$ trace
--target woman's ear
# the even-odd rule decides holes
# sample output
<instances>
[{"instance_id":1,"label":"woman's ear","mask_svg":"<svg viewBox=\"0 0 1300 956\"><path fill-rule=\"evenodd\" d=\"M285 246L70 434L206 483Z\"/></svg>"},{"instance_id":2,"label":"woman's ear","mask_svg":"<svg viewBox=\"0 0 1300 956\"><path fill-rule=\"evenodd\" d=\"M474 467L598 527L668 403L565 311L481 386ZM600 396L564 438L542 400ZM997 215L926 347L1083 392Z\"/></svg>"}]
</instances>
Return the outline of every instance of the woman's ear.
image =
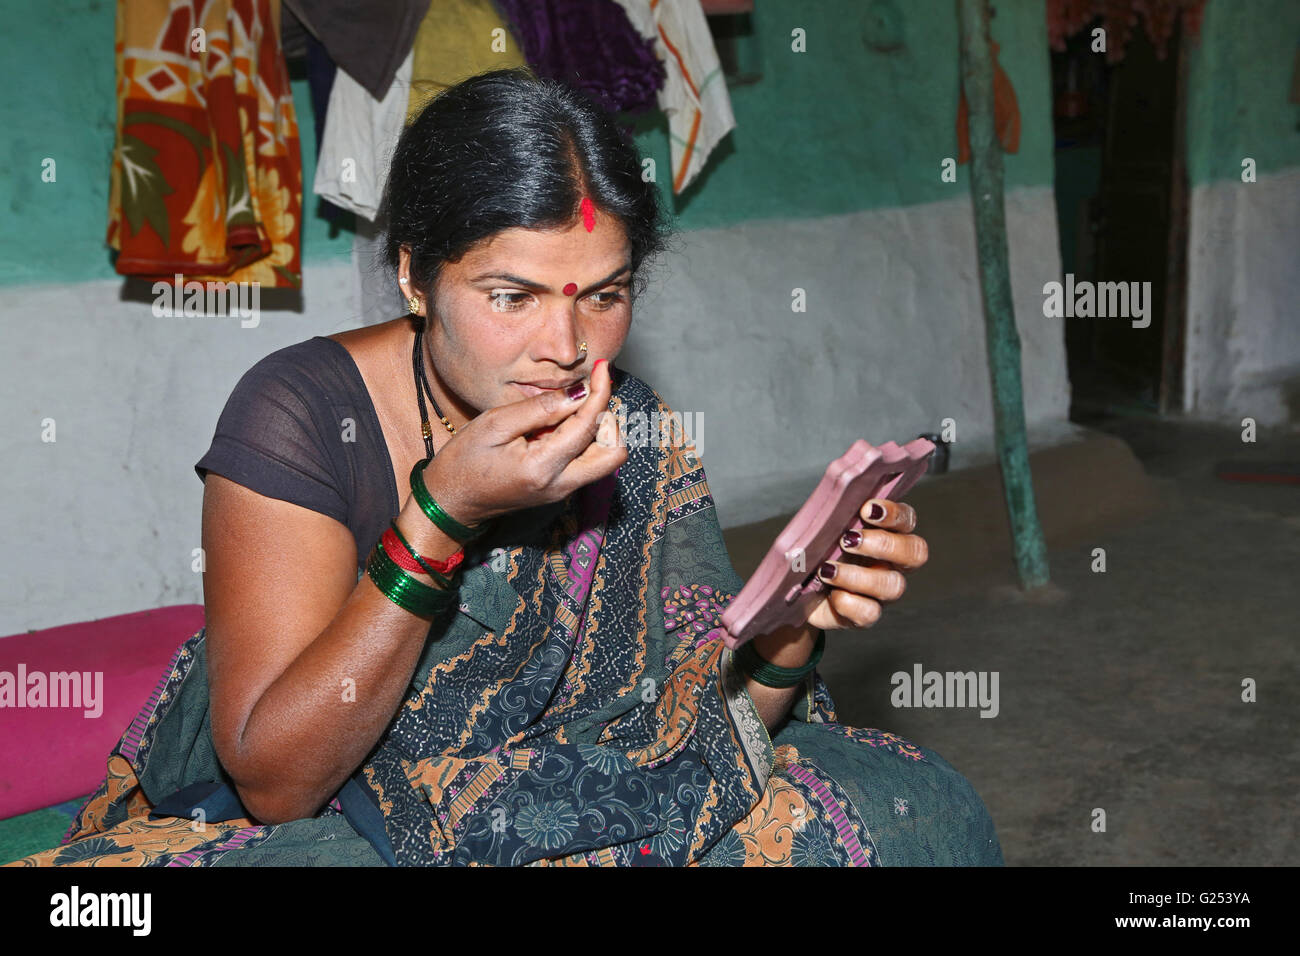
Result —
<instances>
[{"instance_id":1,"label":"woman's ear","mask_svg":"<svg viewBox=\"0 0 1300 956\"><path fill-rule=\"evenodd\" d=\"M402 244L399 248L398 276L400 281L401 277L407 277L409 285L411 257L411 250L410 246L406 244Z\"/></svg>"},{"instance_id":2,"label":"woman's ear","mask_svg":"<svg viewBox=\"0 0 1300 956\"><path fill-rule=\"evenodd\" d=\"M419 297L414 278L410 274L411 259L410 248L406 245L402 245L399 250L398 279L400 294L409 309L411 300ZM418 308L410 311L418 312Z\"/></svg>"}]
</instances>

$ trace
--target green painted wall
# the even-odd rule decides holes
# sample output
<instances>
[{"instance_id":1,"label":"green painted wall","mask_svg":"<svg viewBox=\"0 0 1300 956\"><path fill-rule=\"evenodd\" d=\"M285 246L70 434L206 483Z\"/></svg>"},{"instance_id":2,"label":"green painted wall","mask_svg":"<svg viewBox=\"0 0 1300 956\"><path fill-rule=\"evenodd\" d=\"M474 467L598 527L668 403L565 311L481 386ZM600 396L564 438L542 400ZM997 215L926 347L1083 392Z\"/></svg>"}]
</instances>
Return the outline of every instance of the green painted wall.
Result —
<instances>
[{"instance_id":1,"label":"green painted wall","mask_svg":"<svg viewBox=\"0 0 1300 956\"><path fill-rule=\"evenodd\" d=\"M756 5L751 62L763 72L760 82L731 90L738 127L713 155L703 177L672 204L685 229L725 226L749 219L813 217L940 200L965 195L968 167L960 167L956 185L940 182L940 160L956 154L955 121L958 97L957 30L954 0L794 0ZM74 281L115 276L104 241L108 178L115 122L113 45L115 5L111 0L61 0L46 18L34 16L28 0L0 0L0 57L11 80L0 94L0 122L5 144L0 199L7 214L0 224L0 283ZM1007 186L1051 185L1053 176L1048 54L1043 6L1036 0L999 3L992 30L1001 47L1000 61L1017 93L1022 120L1020 151L1006 160ZM332 237L309 195L303 259L308 263L349 257L352 236L345 230ZM666 196L670 167L666 125L659 116L637 135L643 152L656 158ZM892 15L900 25L903 48L889 53L871 52L864 41L869 17L887 22ZM306 81L295 84L307 184L313 180L315 148ZM47 156L57 160L58 182L41 182L41 161ZM807 33L807 53L791 53L791 32L800 27Z\"/></svg>"},{"instance_id":2,"label":"green painted wall","mask_svg":"<svg viewBox=\"0 0 1300 956\"><path fill-rule=\"evenodd\" d=\"M1258 174L1300 165L1300 105L1287 102L1300 38L1300 3L1295 0L1207 0L1199 44L1192 51L1189 74L1187 143L1189 176L1192 186L1223 179L1240 179L1243 157L1255 158Z\"/></svg>"},{"instance_id":3,"label":"green painted wall","mask_svg":"<svg viewBox=\"0 0 1300 956\"><path fill-rule=\"evenodd\" d=\"M762 81L730 91L738 126L720 148L729 155L706 170L698 195L689 195L681 217L687 227L723 226L742 219L828 215L941 200L967 193L967 166L959 167L957 184L940 182L940 160L957 155L956 120L959 93L958 38L955 0L876 0L835 0L831 2L759 2L754 17ZM1042 3L999 3L992 30L1000 48L999 60L1016 90L1022 123L1019 153L1006 158L1007 186L1050 185L1053 179L1049 55ZM864 38L868 17L877 9L892 10L903 16L903 49L885 54L867 50ZM664 163L668 153L666 135L643 136L641 145ZM790 53L791 31L799 26L807 32L807 53Z\"/></svg>"}]
</instances>

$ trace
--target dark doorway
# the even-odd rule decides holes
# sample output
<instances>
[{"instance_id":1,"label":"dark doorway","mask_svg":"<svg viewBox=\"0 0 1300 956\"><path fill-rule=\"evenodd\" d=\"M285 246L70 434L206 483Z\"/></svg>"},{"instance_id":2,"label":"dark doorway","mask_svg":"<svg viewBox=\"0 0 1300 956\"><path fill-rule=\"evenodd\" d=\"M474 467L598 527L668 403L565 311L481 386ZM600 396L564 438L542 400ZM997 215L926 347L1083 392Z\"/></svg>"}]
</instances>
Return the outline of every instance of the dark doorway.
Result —
<instances>
[{"instance_id":1,"label":"dark doorway","mask_svg":"<svg viewBox=\"0 0 1300 956\"><path fill-rule=\"evenodd\" d=\"M1092 29L1098 21L1073 36L1065 52L1052 54L1057 207L1063 271L1077 282L1150 283L1149 326L1137 329L1124 317L1066 317L1065 326L1067 356L1072 391L1071 420L1083 422L1113 414L1166 414L1179 408L1183 350L1187 187L1184 167L1182 46L1177 29L1162 61L1144 31L1136 28L1129 37L1122 62L1108 65L1104 53L1092 51Z\"/></svg>"}]
</instances>

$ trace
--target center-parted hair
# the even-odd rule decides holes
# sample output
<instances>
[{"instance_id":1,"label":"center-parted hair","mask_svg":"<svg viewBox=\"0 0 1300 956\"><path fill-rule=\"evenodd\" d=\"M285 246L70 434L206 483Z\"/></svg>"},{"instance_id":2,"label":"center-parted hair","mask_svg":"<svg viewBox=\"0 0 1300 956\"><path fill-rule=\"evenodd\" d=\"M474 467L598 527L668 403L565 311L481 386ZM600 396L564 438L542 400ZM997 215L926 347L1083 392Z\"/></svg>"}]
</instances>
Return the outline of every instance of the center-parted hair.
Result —
<instances>
[{"instance_id":1,"label":"center-parted hair","mask_svg":"<svg viewBox=\"0 0 1300 956\"><path fill-rule=\"evenodd\" d=\"M382 252L390 268L397 270L401 245L411 248L411 281L416 290L431 296L445 262L455 262L477 244L508 228L566 228L579 221L579 200L588 195L598 210L620 220L630 241L634 297L645 283L642 267L664 249L668 235L657 185L641 178L641 158L632 139L621 130L614 117L576 88L537 76L522 67L479 74L437 94L402 133L394 151L379 218L388 225Z\"/></svg>"}]
</instances>

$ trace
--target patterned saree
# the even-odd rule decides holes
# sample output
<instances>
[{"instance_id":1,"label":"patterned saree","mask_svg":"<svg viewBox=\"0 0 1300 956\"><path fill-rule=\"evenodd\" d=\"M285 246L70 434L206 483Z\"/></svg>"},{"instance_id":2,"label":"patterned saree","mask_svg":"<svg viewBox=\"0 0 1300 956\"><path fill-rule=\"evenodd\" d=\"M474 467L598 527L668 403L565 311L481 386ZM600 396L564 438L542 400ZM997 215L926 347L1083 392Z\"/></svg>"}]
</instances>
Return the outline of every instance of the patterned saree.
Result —
<instances>
[{"instance_id":1,"label":"patterned saree","mask_svg":"<svg viewBox=\"0 0 1300 956\"><path fill-rule=\"evenodd\" d=\"M887 732L842 726L821 676L811 675L788 720L770 737L720 636L720 615L742 585L729 560L702 465L688 442L629 433L627 463L564 501L507 516L467 551L458 612L435 619L409 691L376 747L334 799L312 818L264 826L248 817L212 748L203 629L182 644L158 688L109 757L107 778L77 818L63 845L9 865L263 866L268 865L857 866L1003 864L992 820L971 785L938 754ZM620 370L610 409L670 423L672 412L646 383Z\"/></svg>"}]
</instances>

